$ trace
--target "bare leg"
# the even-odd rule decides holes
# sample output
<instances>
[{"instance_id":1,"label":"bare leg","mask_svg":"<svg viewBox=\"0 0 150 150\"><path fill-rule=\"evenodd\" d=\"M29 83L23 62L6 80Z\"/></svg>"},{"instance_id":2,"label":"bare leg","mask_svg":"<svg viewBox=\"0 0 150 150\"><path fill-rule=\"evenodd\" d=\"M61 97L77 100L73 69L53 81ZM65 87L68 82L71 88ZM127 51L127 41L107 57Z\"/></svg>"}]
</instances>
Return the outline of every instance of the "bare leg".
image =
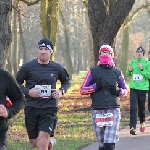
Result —
<instances>
[{"instance_id":1,"label":"bare leg","mask_svg":"<svg viewBox=\"0 0 150 150\"><path fill-rule=\"evenodd\" d=\"M30 146L33 148L36 148L37 146L37 139L30 139L29 142L30 142Z\"/></svg>"},{"instance_id":2,"label":"bare leg","mask_svg":"<svg viewBox=\"0 0 150 150\"><path fill-rule=\"evenodd\" d=\"M50 134L46 132L40 131L39 134L38 138L38 142L37 146L38 144L38 149L41 150L48 150L49 143L50 135Z\"/></svg>"}]
</instances>

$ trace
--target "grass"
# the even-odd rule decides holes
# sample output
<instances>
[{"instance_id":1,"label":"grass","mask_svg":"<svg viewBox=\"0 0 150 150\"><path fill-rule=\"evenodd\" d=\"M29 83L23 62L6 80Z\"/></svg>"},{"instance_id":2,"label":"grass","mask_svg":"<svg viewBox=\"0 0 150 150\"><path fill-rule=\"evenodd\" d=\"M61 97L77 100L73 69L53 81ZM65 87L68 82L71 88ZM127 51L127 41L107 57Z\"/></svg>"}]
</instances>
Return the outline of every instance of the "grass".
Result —
<instances>
[{"instance_id":1,"label":"grass","mask_svg":"<svg viewBox=\"0 0 150 150\"><path fill-rule=\"evenodd\" d=\"M58 117L59 119L58 124L56 129L55 134L57 141L57 143L54 149L55 150L76 150L85 145L91 142L95 141L95 135L94 137L93 130L91 125L90 116L90 112L79 112L77 113L65 111L63 110L64 111L58 113ZM8 150L30 150L24 124L24 116L22 112L19 113L19 114L12 119L11 118L11 122L14 123L9 128L9 129Z\"/></svg>"},{"instance_id":2,"label":"grass","mask_svg":"<svg viewBox=\"0 0 150 150\"><path fill-rule=\"evenodd\" d=\"M61 111L58 115L59 121L56 129L55 136L57 143L54 148L54 150L77 150L82 147L86 145L95 141L96 141L94 133L92 128L90 116L90 112L83 113L83 112L73 114L69 113L69 114L66 112L61 113ZM12 131L13 136L9 136L8 145L8 150L29 150L32 148L30 148L26 134L25 128L23 124L24 120L23 117L20 117L24 114L20 113L14 119L18 121L9 129L11 133ZM122 128L126 125L128 125L128 119L122 119L122 121L120 125L120 128ZM17 132L18 134L18 135L16 134Z\"/></svg>"},{"instance_id":3,"label":"grass","mask_svg":"<svg viewBox=\"0 0 150 150\"><path fill-rule=\"evenodd\" d=\"M72 86L68 91L66 95L63 99L61 99L59 103L58 122L55 132L55 137L57 141L57 143L54 148L54 150L78 150L82 147L86 145L95 141L96 141L96 139L93 130L91 120L91 114L90 110L86 109L85 111L79 109L85 107L85 108L90 106L90 100L86 98L81 98L80 94L79 93L79 88L82 82L78 80L77 82L73 81ZM8 135L8 146L7 150L29 150L31 149L29 145L28 139L24 123L24 115L23 111L22 111L9 121L11 122L10 123ZM120 126L120 128L122 128L127 125L128 125L129 121L127 118L122 118Z\"/></svg>"}]
</instances>

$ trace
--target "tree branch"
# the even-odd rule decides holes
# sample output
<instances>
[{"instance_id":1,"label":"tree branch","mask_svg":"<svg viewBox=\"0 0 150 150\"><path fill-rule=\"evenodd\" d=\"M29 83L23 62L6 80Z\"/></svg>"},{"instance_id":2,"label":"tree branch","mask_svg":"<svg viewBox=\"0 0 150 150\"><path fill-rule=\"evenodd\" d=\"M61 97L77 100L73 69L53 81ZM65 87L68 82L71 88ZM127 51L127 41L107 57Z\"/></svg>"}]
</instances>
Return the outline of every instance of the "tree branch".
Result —
<instances>
[{"instance_id":1,"label":"tree branch","mask_svg":"<svg viewBox=\"0 0 150 150\"><path fill-rule=\"evenodd\" d=\"M28 5L26 6L30 6L36 4L40 1L42 0L36 0L32 2L30 2L27 0L18 0L24 2L26 4Z\"/></svg>"},{"instance_id":2,"label":"tree branch","mask_svg":"<svg viewBox=\"0 0 150 150\"><path fill-rule=\"evenodd\" d=\"M140 11L142 11L143 9L146 9L149 8L150 5L150 3L147 3L146 5L143 5L141 7L138 8L132 14L130 17L128 17L126 19L128 19L124 21L124 24L122 25L122 28L124 28L127 27L131 22L135 16L136 17L136 16ZM127 21L128 20L128 21Z\"/></svg>"},{"instance_id":3,"label":"tree branch","mask_svg":"<svg viewBox=\"0 0 150 150\"><path fill-rule=\"evenodd\" d=\"M88 0L82 0L82 1L86 8L88 7Z\"/></svg>"}]
</instances>

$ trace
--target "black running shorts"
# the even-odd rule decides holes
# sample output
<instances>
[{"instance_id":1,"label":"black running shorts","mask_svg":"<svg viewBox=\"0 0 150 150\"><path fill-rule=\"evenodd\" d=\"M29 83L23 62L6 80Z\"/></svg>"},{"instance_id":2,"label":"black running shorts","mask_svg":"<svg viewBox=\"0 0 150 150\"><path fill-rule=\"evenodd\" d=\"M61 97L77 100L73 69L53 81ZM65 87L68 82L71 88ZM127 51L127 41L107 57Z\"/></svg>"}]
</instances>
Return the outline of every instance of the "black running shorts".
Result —
<instances>
[{"instance_id":1,"label":"black running shorts","mask_svg":"<svg viewBox=\"0 0 150 150\"><path fill-rule=\"evenodd\" d=\"M6 150L6 132L2 131L0 131L0 150Z\"/></svg>"},{"instance_id":2,"label":"black running shorts","mask_svg":"<svg viewBox=\"0 0 150 150\"><path fill-rule=\"evenodd\" d=\"M25 111L25 124L29 138L30 139L35 139L37 138L40 131L48 132L50 135L53 131L53 128L55 128L55 122L57 118L57 108L50 107L48 108L37 108L29 106L26 106L24 113Z\"/></svg>"}]
</instances>

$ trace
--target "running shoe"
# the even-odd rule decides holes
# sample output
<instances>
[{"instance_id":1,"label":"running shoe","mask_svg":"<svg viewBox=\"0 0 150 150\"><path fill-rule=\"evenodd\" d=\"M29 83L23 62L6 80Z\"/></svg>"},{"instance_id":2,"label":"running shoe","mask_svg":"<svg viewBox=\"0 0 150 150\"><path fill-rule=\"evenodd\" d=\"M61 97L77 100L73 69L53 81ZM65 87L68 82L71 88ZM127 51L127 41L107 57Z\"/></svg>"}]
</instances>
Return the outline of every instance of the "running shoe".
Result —
<instances>
[{"instance_id":1,"label":"running shoe","mask_svg":"<svg viewBox=\"0 0 150 150\"><path fill-rule=\"evenodd\" d=\"M138 135L137 134L136 130L132 127L130 130L130 134L134 135Z\"/></svg>"},{"instance_id":2,"label":"running shoe","mask_svg":"<svg viewBox=\"0 0 150 150\"><path fill-rule=\"evenodd\" d=\"M48 150L53 150L54 145L56 144L56 139L52 137L50 137L50 141L49 145Z\"/></svg>"},{"instance_id":3,"label":"running shoe","mask_svg":"<svg viewBox=\"0 0 150 150\"><path fill-rule=\"evenodd\" d=\"M145 130L145 122L143 123L141 123L140 132L144 132Z\"/></svg>"}]
</instances>

